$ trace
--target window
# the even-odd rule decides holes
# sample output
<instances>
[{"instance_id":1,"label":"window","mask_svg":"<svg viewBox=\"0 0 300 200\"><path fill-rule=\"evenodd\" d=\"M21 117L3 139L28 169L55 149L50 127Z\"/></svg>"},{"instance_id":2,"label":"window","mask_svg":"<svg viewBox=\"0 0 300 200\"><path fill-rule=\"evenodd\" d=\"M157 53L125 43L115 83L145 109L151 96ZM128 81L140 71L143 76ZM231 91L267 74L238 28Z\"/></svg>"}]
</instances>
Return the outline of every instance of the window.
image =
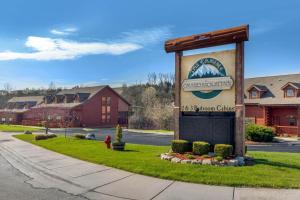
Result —
<instances>
[{"instance_id":1,"label":"window","mask_svg":"<svg viewBox=\"0 0 300 200\"><path fill-rule=\"evenodd\" d=\"M258 98L258 92L256 90L252 90L251 93L251 98L256 99L254 98Z\"/></svg>"},{"instance_id":2,"label":"window","mask_svg":"<svg viewBox=\"0 0 300 200\"><path fill-rule=\"evenodd\" d=\"M50 120L52 119L51 115L48 115L47 119L48 117L48 120Z\"/></svg>"},{"instance_id":3,"label":"window","mask_svg":"<svg viewBox=\"0 0 300 200\"><path fill-rule=\"evenodd\" d=\"M56 116L56 120L61 120L63 118L60 116Z\"/></svg>"},{"instance_id":4,"label":"window","mask_svg":"<svg viewBox=\"0 0 300 200\"><path fill-rule=\"evenodd\" d=\"M6 118L2 118L2 122L5 122L6 120Z\"/></svg>"},{"instance_id":5,"label":"window","mask_svg":"<svg viewBox=\"0 0 300 200\"><path fill-rule=\"evenodd\" d=\"M111 119L111 105L110 107L111 101L111 97L101 97L101 119L102 123L110 123Z\"/></svg>"},{"instance_id":6,"label":"window","mask_svg":"<svg viewBox=\"0 0 300 200\"><path fill-rule=\"evenodd\" d=\"M11 118L9 118L9 121L12 122L14 120Z\"/></svg>"},{"instance_id":7,"label":"window","mask_svg":"<svg viewBox=\"0 0 300 200\"><path fill-rule=\"evenodd\" d=\"M289 126L297 126L297 121L295 117L290 117L289 116L288 121Z\"/></svg>"},{"instance_id":8,"label":"window","mask_svg":"<svg viewBox=\"0 0 300 200\"><path fill-rule=\"evenodd\" d=\"M290 88L289 87L286 91L286 96L289 97L294 97L295 95L294 89Z\"/></svg>"}]
</instances>

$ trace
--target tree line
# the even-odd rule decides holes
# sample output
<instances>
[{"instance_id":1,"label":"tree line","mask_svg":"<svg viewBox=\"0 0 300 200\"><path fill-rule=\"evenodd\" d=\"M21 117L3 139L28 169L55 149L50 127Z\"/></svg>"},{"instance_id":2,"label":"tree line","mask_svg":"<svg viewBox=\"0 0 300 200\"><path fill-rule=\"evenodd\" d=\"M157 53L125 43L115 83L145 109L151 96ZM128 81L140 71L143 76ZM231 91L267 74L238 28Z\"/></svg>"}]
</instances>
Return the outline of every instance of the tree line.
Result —
<instances>
[{"instance_id":1,"label":"tree line","mask_svg":"<svg viewBox=\"0 0 300 200\"><path fill-rule=\"evenodd\" d=\"M159 129L172 130L174 125L173 121L173 108L174 96L175 78L174 74L150 73L148 76L147 82L128 86L125 84L122 88L122 96L126 99L131 103L131 111L129 117L129 128L146 129Z\"/></svg>"}]
</instances>

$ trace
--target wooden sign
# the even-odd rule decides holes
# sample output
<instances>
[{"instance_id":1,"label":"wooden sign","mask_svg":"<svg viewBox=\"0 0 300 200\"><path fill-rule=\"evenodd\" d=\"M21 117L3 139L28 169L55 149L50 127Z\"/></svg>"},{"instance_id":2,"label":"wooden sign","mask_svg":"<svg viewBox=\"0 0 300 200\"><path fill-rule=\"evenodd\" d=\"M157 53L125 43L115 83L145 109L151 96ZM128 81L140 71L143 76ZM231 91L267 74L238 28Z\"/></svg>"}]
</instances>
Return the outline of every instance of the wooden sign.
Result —
<instances>
[{"instance_id":1,"label":"wooden sign","mask_svg":"<svg viewBox=\"0 0 300 200\"><path fill-rule=\"evenodd\" d=\"M182 56L181 71L181 80L183 80L181 86L181 111L194 111L198 110L204 112L235 112L235 89L234 85L235 75L235 50L227 50L229 51L224 51L186 56Z\"/></svg>"},{"instance_id":2,"label":"wooden sign","mask_svg":"<svg viewBox=\"0 0 300 200\"><path fill-rule=\"evenodd\" d=\"M184 137L180 131L180 122L189 123L188 119L193 119L196 124L208 122L213 125L218 118L216 114L212 120L211 115L218 112L234 114L234 127L233 131L234 135L234 144L235 154L242 156L245 154L244 105L244 41L248 41L249 33L249 25L245 25L236 27L178 38L169 40L165 42L165 51L168 53L175 52L175 100L174 113L175 119L174 136L176 140ZM236 43L236 47L234 50L189 56L183 56L183 51L209 47L228 44ZM195 114L201 112L207 112L212 114L207 114L207 119L203 120L204 116L197 118ZM214 133L218 135L222 133L222 129ZM205 127L205 123L200 126L198 127ZM188 113L192 113L189 118ZM228 123L231 117L228 117ZM202 131L197 129L196 132Z\"/></svg>"}]
</instances>

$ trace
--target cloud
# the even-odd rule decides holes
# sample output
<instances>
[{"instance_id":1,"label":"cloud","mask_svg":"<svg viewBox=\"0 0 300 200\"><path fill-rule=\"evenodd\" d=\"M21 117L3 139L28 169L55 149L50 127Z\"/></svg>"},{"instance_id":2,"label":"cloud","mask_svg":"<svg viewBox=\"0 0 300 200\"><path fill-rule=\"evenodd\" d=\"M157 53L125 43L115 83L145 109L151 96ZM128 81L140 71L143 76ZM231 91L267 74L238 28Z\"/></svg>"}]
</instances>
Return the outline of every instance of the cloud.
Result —
<instances>
[{"instance_id":1,"label":"cloud","mask_svg":"<svg viewBox=\"0 0 300 200\"><path fill-rule=\"evenodd\" d=\"M91 42L87 43L67 40L61 39L54 39L45 37L29 36L26 41L25 46L33 49L35 51L29 53L8 51L0 52L0 60L6 60L27 59L38 60L42 61L55 60L61 60L72 59L86 55L106 54L115 55L119 55L134 51L142 48L142 46L138 44L127 42L113 43L95 42Z\"/></svg>"},{"instance_id":2,"label":"cloud","mask_svg":"<svg viewBox=\"0 0 300 200\"><path fill-rule=\"evenodd\" d=\"M117 40L112 40L112 42L81 42L77 41L58 38L31 36L28 37L24 45L32 50L25 52L6 51L0 52L0 61L7 60L13 60L22 59L42 61L57 60L63 60L74 59L82 56L91 55L98 55L102 54L119 55L127 53L141 49L148 45L157 43L167 39L171 35L171 31L169 26L159 27L150 29L140 30L136 30L125 32L123 32L121 37ZM50 32L56 35L65 36L69 34L77 31L77 28L71 27L60 30L54 29Z\"/></svg>"},{"instance_id":3,"label":"cloud","mask_svg":"<svg viewBox=\"0 0 300 200\"><path fill-rule=\"evenodd\" d=\"M51 33L55 35L63 36L70 35L72 33L76 32L78 29L74 27L68 27L70 28L61 29L63 30L54 29L50 30Z\"/></svg>"},{"instance_id":4,"label":"cloud","mask_svg":"<svg viewBox=\"0 0 300 200\"><path fill-rule=\"evenodd\" d=\"M160 42L170 37L171 33L171 28L170 26L166 26L164 27L159 27L150 29L142 30L135 30L128 32L123 32L123 38L125 41L137 43L146 45L155 43Z\"/></svg>"}]
</instances>

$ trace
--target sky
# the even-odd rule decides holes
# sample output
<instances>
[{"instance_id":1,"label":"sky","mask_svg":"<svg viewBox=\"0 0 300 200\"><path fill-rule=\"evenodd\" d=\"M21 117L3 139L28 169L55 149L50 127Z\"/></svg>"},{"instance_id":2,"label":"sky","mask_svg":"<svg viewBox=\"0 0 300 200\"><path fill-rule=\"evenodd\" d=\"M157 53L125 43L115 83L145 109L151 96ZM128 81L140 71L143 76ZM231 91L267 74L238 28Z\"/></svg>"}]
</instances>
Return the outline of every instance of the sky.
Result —
<instances>
[{"instance_id":1,"label":"sky","mask_svg":"<svg viewBox=\"0 0 300 200\"><path fill-rule=\"evenodd\" d=\"M247 24L250 26L250 39L245 45L245 76L250 77L296 73L300 73L300 41L299 37L300 27L300 2L296 0L274 1L261 1L256 0L246 1L217 0L213 1L193 0L153 0L149 1L141 0L90 0L86 1L78 0L2 0L0 10L0 90L7 82L15 89L48 87L50 82L54 82L57 87L71 87L75 85L98 85L109 84L114 87L124 84L132 84L146 81L148 73L174 73L174 53L167 54L164 50L164 42L169 39ZM234 48L233 44L219 47L206 49L198 52L220 50ZM184 54L199 53L192 51Z\"/></svg>"}]
</instances>

